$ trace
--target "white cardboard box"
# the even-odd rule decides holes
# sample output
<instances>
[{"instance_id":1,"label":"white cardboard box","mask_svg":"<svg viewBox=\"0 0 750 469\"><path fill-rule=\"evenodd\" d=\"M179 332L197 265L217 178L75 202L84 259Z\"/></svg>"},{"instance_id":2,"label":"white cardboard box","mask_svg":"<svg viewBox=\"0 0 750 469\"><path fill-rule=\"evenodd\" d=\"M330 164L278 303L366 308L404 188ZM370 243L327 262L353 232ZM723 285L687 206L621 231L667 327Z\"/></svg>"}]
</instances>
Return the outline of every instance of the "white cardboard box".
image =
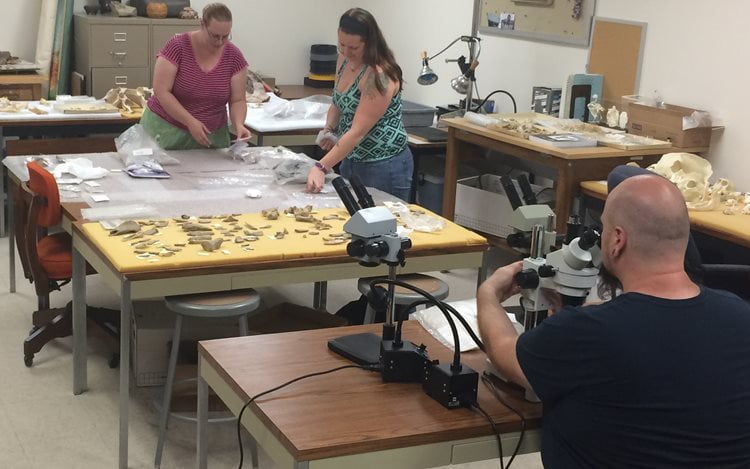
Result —
<instances>
[{"instance_id":1,"label":"white cardboard box","mask_svg":"<svg viewBox=\"0 0 750 469\"><path fill-rule=\"evenodd\" d=\"M136 386L157 386L165 384L171 343L175 321L175 313L167 309L162 299L154 301L133 301L133 308L131 338L131 367ZM183 323L182 341L199 340L226 337L231 337L239 335L238 319L205 320L192 320L187 317ZM181 347L180 353L182 357L187 351Z\"/></svg>"},{"instance_id":2,"label":"white cardboard box","mask_svg":"<svg viewBox=\"0 0 750 469\"><path fill-rule=\"evenodd\" d=\"M457 181L454 222L465 227L504 238L513 231L509 224L513 210L502 186L500 176L489 174L461 179ZM549 197L537 197L539 203L545 203L549 202ZM532 185L533 192L538 193L544 188L540 186ZM520 196L520 189L517 185L517 190ZM553 192L544 190L544 194Z\"/></svg>"}]
</instances>

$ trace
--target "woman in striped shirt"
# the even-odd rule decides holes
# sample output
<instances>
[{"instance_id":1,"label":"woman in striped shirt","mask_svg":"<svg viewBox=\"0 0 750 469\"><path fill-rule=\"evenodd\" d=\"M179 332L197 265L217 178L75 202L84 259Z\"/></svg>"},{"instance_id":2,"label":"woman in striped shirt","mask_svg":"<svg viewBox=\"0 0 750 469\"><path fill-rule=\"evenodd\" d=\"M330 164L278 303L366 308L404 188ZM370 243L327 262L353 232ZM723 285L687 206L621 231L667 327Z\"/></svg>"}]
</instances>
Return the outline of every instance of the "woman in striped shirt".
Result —
<instances>
[{"instance_id":1,"label":"woman in striped shirt","mask_svg":"<svg viewBox=\"0 0 750 469\"><path fill-rule=\"evenodd\" d=\"M239 49L230 42L232 23L232 14L224 4L212 3L204 7L200 30L176 35L170 39L158 55L154 69L153 86L154 93L141 117L141 124L163 149L191 149L203 147L228 147L230 139L226 108L228 103L232 126L237 139L248 139L251 133L243 126L246 114L245 88L248 64Z\"/></svg>"}]
</instances>

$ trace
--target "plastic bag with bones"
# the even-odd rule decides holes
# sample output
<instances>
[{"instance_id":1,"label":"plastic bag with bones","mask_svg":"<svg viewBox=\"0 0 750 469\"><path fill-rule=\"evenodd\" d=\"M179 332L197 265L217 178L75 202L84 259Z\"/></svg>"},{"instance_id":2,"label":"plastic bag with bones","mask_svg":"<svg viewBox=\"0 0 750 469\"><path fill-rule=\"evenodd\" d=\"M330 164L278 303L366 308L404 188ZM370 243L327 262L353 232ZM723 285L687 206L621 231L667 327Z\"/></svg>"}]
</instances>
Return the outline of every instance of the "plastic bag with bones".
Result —
<instances>
[{"instance_id":1,"label":"plastic bag with bones","mask_svg":"<svg viewBox=\"0 0 750 469\"><path fill-rule=\"evenodd\" d=\"M135 89L121 87L110 89L107 93L104 98L106 102L113 105L122 111L129 113L142 111L146 107L146 103L153 93L152 89L144 87L139 87Z\"/></svg>"}]
</instances>

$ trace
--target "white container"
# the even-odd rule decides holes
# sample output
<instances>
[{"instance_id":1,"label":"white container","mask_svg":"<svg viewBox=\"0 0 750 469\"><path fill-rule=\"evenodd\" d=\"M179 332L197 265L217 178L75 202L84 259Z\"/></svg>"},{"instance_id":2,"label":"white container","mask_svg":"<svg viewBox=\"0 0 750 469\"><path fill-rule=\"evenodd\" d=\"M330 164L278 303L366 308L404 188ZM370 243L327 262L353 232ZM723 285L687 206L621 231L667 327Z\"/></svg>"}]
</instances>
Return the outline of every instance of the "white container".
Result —
<instances>
[{"instance_id":1,"label":"white container","mask_svg":"<svg viewBox=\"0 0 750 469\"><path fill-rule=\"evenodd\" d=\"M509 224L513 210L504 190L499 175L485 174L480 176L458 179L457 184L454 221L460 225L481 232L504 238L513 231ZM532 184L533 191L538 194L543 188ZM539 203L547 203L543 198L537 197ZM516 187L520 197L521 192L516 183ZM544 191L545 195L553 191Z\"/></svg>"}]
</instances>

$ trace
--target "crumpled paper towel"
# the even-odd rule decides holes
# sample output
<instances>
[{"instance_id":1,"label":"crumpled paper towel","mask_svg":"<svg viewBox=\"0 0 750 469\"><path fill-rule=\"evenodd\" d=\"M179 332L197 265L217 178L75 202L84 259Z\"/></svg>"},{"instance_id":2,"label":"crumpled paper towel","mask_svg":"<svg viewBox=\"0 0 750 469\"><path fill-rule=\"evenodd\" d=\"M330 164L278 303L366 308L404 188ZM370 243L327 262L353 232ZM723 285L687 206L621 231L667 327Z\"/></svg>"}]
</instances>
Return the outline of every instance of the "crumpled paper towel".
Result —
<instances>
[{"instance_id":1,"label":"crumpled paper towel","mask_svg":"<svg viewBox=\"0 0 750 469\"><path fill-rule=\"evenodd\" d=\"M107 169L93 166L92 161L86 158L76 158L66 160L65 162L56 166L52 172L56 179L60 179L65 172L73 175L78 178L85 180L96 179L100 179L110 172Z\"/></svg>"}]
</instances>

